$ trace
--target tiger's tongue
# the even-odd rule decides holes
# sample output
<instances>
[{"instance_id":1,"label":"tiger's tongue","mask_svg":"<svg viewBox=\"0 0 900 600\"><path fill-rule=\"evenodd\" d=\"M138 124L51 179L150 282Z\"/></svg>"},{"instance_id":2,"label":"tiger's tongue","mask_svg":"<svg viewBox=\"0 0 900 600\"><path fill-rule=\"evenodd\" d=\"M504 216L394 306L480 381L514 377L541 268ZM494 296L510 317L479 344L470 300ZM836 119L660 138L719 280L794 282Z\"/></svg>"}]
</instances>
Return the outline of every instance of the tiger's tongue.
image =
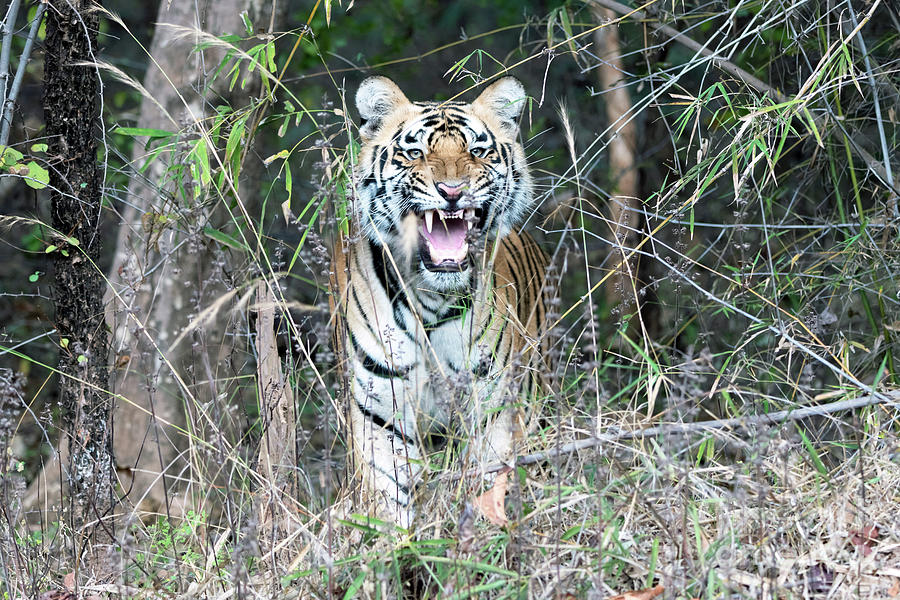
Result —
<instances>
[{"instance_id":1,"label":"tiger's tongue","mask_svg":"<svg viewBox=\"0 0 900 600\"><path fill-rule=\"evenodd\" d=\"M454 218L443 220L436 218L431 233L423 226L422 233L427 241L432 261L437 265L446 260L460 262L465 259L468 247L466 237L468 228L465 219Z\"/></svg>"}]
</instances>

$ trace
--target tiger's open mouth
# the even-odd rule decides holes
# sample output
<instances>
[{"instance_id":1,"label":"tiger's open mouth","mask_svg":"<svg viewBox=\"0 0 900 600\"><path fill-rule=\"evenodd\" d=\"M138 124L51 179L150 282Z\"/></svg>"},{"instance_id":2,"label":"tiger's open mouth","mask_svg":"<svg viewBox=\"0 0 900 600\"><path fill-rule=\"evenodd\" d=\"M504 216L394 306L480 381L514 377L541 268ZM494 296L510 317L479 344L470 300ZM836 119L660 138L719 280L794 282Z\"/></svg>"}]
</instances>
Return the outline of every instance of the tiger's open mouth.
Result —
<instances>
[{"instance_id":1,"label":"tiger's open mouth","mask_svg":"<svg viewBox=\"0 0 900 600\"><path fill-rule=\"evenodd\" d=\"M469 232L479 224L481 210L473 208L468 208L452 212L440 210L427 210L420 215L420 231L419 245L420 257L427 270L437 272L463 272L468 266Z\"/></svg>"}]
</instances>

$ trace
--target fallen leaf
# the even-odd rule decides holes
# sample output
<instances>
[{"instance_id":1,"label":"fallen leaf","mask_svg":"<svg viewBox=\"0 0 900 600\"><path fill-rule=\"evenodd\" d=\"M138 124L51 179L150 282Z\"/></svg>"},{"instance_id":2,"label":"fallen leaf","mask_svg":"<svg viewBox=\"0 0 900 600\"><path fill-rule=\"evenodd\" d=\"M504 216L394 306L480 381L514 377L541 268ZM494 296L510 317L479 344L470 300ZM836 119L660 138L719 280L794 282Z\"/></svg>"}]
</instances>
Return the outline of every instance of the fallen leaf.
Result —
<instances>
[{"instance_id":1,"label":"fallen leaf","mask_svg":"<svg viewBox=\"0 0 900 600\"><path fill-rule=\"evenodd\" d=\"M900 596L900 579L895 579L893 584L887 593L891 597L895 597Z\"/></svg>"},{"instance_id":2,"label":"fallen leaf","mask_svg":"<svg viewBox=\"0 0 900 600\"><path fill-rule=\"evenodd\" d=\"M491 523L501 526L505 526L508 522L508 518L506 517L504 504L508 481L508 472L502 472L497 475L494 483L491 489L474 499L474 505L478 507L480 511Z\"/></svg>"},{"instance_id":3,"label":"fallen leaf","mask_svg":"<svg viewBox=\"0 0 900 600\"><path fill-rule=\"evenodd\" d=\"M63 584L66 589L73 592L75 591L75 572L70 572L64 576L63 580Z\"/></svg>"},{"instance_id":4,"label":"fallen leaf","mask_svg":"<svg viewBox=\"0 0 900 600\"><path fill-rule=\"evenodd\" d=\"M872 549L879 536L879 530L877 525L870 525L858 530L851 530L851 543L859 547L861 552L865 557L872 553Z\"/></svg>"},{"instance_id":5,"label":"fallen leaf","mask_svg":"<svg viewBox=\"0 0 900 600\"><path fill-rule=\"evenodd\" d=\"M608 600L650 600L663 593L665 589L663 585L661 584L654 587L641 590L628 592L618 595L610 597Z\"/></svg>"}]
</instances>

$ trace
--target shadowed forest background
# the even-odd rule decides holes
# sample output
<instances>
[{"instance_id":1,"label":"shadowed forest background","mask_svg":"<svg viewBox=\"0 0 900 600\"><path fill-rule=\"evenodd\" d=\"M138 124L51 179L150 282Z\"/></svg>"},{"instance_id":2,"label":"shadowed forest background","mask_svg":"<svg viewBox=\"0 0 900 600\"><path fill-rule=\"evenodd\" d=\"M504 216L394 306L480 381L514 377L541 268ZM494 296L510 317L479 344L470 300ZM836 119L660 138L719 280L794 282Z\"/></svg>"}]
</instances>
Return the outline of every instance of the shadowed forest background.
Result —
<instances>
[{"instance_id":1,"label":"shadowed forest background","mask_svg":"<svg viewBox=\"0 0 900 600\"><path fill-rule=\"evenodd\" d=\"M0 66L4 94L0 160L0 591L4 598L285 597L320 598L601 598L643 589L633 598L900 597L900 450L897 412L900 305L898 114L900 107L900 12L892 2L854 0L584 1L184 2L19 1L6 5ZM524 225L552 258L553 396L524 399L534 416L506 497L508 526L476 518L466 503L476 486L463 467L459 439L432 447L414 534L354 514L354 489L345 467L343 383L330 342L329 276L334 239L353 219L352 167L358 142L354 92L365 76L390 76L411 100L473 99L488 81L509 73L530 93L521 133L536 184L537 206Z\"/></svg>"}]
</instances>

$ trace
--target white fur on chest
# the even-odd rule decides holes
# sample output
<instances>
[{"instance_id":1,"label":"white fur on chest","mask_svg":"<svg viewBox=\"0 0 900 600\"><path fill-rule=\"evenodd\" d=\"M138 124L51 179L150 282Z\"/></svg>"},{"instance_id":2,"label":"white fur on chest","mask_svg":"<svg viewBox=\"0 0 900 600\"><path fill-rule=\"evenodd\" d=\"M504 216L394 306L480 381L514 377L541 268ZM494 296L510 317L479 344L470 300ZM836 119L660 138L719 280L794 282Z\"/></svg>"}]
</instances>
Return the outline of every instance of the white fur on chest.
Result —
<instances>
[{"instance_id":1,"label":"white fur on chest","mask_svg":"<svg viewBox=\"0 0 900 600\"><path fill-rule=\"evenodd\" d=\"M396 370L405 372L403 377L388 378L375 376L365 371L360 358L356 358L357 385L364 385L370 396L393 399L395 413L406 419L443 423L446 419L448 406L472 392L459 386L459 382L477 379L474 373L486 349L475 339L479 332L471 312L431 327L427 334L421 319L414 319L406 309L402 315L404 322L402 327L390 316L388 324L382 325L382 340L376 344L366 344L365 350L370 357L383 364L391 365Z\"/></svg>"}]
</instances>

